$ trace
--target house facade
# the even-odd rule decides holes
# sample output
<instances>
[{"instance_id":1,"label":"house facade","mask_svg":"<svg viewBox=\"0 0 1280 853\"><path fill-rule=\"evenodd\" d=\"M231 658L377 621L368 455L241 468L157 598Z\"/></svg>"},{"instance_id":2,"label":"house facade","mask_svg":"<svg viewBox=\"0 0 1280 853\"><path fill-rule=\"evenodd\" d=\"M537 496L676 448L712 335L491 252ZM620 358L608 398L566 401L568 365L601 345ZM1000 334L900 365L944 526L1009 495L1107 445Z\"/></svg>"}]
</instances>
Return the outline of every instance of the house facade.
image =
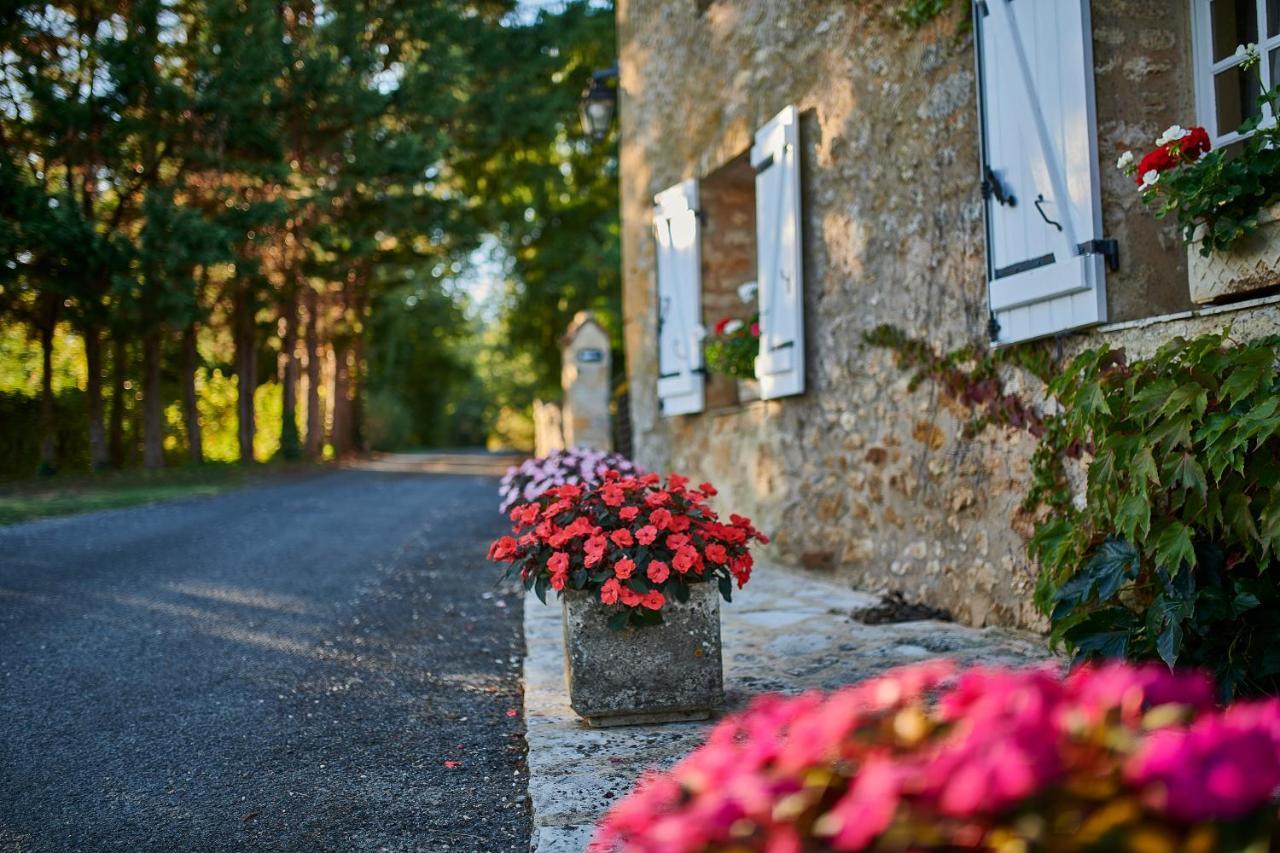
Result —
<instances>
[{"instance_id":1,"label":"house facade","mask_svg":"<svg viewBox=\"0 0 1280 853\"><path fill-rule=\"evenodd\" d=\"M1223 287L1188 278L1188 253L1174 223L1153 218L1115 162L1123 150L1145 151L1169 124L1205 125L1215 145L1229 145L1274 71L1280 77L1280 5L1252 0L990 0L950 11L916 29L901 23L884 3L841 0L618 0L625 330L635 458L646 467L713 481L725 502L774 535L771 558L871 589L895 589L974 624L1036 625L1033 567L1023 551L1031 521L1020 512L1034 438L996 425L966 437L969 413L926 382L914 388L891 351L866 344L864 334L885 324L944 353L975 342L1003 348L1041 339L1056 358L1105 342L1142 356L1170 338L1231 327L1238 338L1280 331L1280 300L1255 282ZM759 396L704 369L701 334L726 316L748 321L760 314ZM1015 392L1036 395L1037 380L1010 367L1005 383ZM1246 69L1237 45L1259 44L1262 62ZM744 303L738 290L754 281L756 298Z\"/></svg>"}]
</instances>

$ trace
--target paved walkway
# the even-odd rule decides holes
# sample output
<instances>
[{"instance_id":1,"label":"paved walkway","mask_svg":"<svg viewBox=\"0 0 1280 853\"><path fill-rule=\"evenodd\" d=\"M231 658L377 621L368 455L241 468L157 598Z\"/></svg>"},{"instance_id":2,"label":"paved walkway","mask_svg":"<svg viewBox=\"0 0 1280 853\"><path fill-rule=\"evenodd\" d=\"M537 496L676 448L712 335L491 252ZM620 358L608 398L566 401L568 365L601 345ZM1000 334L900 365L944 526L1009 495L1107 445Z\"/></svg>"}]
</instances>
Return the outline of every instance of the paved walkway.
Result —
<instances>
[{"instance_id":1,"label":"paved walkway","mask_svg":"<svg viewBox=\"0 0 1280 853\"><path fill-rule=\"evenodd\" d=\"M798 576L776 568L760 566L750 582L721 613L728 707L739 709L754 695L773 691L798 692L813 688L831 689L862 679L894 666L943 655L961 662L1021 663L1046 657L1044 641L1037 636L994 629L980 630L933 621L870 626L853 620L849 614L875 604L879 599L809 576ZM695 723L592 730L580 723L567 704L564 684L560 610L557 603L546 607L529 595L525 601L525 702L533 824L532 849L538 853L579 853L587 846L595 822L613 802L626 793L645 768L666 768L701 742L710 723Z\"/></svg>"},{"instance_id":2,"label":"paved walkway","mask_svg":"<svg viewBox=\"0 0 1280 853\"><path fill-rule=\"evenodd\" d=\"M504 530L492 477L337 471L197 499L0 527L0 850L297 850L526 851L529 830L518 676L523 655L519 591L494 586L498 573L483 560L490 539ZM470 468L493 461L467 456Z\"/></svg>"}]
</instances>

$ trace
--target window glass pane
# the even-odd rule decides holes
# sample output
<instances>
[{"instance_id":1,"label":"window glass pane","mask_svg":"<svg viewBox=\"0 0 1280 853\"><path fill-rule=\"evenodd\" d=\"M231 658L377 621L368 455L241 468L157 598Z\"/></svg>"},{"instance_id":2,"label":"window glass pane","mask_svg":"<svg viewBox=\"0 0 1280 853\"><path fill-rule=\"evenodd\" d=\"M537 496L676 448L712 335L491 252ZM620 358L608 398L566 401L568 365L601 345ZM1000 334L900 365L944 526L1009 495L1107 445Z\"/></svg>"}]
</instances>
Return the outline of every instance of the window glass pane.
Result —
<instances>
[{"instance_id":1,"label":"window glass pane","mask_svg":"<svg viewBox=\"0 0 1280 853\"><path fill-rule=\"evenodd\" d=\"M1259 114L1258 98L1260 94L1260 81L1257 67L1244 72L1238 64L1214 76L1215 97L1217 110L1217 134L1222 135L1236 130L1245 119Z\"/></svg>"},{"instance_id":2,"label":"window glass pane","mask_svg":"<svg viewBox=\"0 0 1280 853\"><path fill-rule=\"evenodd\" d=\"M1268 23L1267 28L1268 36L1274 36L1280 33L1280 0L1267 0L1267 17Z\"/></svg>"},{"instance_id":3,"label":"window glass pane","mask_svg":"<svg viewBox=\"0 0 1280 853\"><path fill-rule=\"evenodd\" d=\"M1210 7L1213 49L1213 61L1216 62L1231 56L1239 45L1258 42L1257 15L1257 8L1255 0L1212 0ZM1270 4L1278 0L1269 0Z\"/></svg>"}]
</instances>

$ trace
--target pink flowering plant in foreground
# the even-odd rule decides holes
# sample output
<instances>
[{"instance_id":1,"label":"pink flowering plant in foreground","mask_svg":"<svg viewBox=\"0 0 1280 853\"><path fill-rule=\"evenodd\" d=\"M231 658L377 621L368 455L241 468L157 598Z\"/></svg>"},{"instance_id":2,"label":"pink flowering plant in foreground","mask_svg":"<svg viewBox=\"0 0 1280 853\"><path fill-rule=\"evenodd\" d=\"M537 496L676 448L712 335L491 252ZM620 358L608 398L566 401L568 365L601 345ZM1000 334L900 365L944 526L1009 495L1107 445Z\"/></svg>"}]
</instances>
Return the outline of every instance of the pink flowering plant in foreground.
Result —
<instances>
[{"instance_id":1,"label":"pink flowering plant in foreground","mask_svg":"<svg viewBox=\"0 0 1280 853\"><path fill-rule=\"evenodd\" d=\"M544 457L530 459L508 469L499 483L500 512L505 514L518 504L535 500L551 488L567 484L593 486L601 483L605 471L616 470L623 474L640 474L644 472L623 454L582 447L554 450Z\"/></svg>"},{"instance_id":2,"label":"pink flowering plant in foreground","mask_svg":"<svg viewBox=\"0 0 1280 853\"><path fill-rule=\"evenodd\" d=\"M717 493L709 482L690 489L687 478L671 474L664 484L658 475L627 476L613 470L605 472L602 484L591 488L569 483L552 488L535 500L512 508L512 535L502 537L491 545L488 558L508 564L543 602L548 587L559 592L566 589L587 590L613 610L610 627L661 623L661 610L669 600L688 601L690 584L716 582L724 599L730 600L734 581L740 589L748 581L753 564L750 543L769 541L744 517L733 514L725 525L706 501Z\"/></svg>"},{"instance_id":3,"label":"pink flowering plant in foreground","mask_svg":"<svg viewBox=\"0 0 1280 853\"><path fill-rule=\"evenodd\" d=\"M1124 664L1080 668L1064 678L1052 669L956 668L942 661L903 668L834 693L760 697L744 712L721 721L701 747L668 772L648 776L606 815L590 848L597 853L682 853L686 851L941 850L1013 850L1260 851L1277 849L1275 790L1280 783L1280 699L1215 706L1215 688L1206 674Z\"/></svg>"}]
</instances>

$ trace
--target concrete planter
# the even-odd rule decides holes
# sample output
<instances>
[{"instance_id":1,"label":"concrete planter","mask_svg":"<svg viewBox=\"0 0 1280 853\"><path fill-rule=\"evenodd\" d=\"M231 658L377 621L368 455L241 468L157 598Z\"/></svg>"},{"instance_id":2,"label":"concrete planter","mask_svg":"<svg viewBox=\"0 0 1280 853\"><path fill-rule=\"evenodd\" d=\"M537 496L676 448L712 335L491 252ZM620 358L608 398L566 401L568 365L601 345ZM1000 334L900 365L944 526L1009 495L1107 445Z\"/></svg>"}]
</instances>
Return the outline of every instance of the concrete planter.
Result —
<instances>
[{"instance_id":1,"label":"concrete planter","mask_svg":"<svg viewBox=\"0 0 1280 853\"><path fill-rule=\"evenodd\" d=\"M1215 252L1206 258L1200 254L1201 242L1198 238L1187 245L1188 273L1191 299L1197 303L1209 303L1228 299L1257 290L1280 284L1280 205L1264 210L1259 216L1260 228L1252 235L1236 242L1228 253Z\"/></svg>"},{"instance_id":2,"label":"concrete planter","mask_svg":"<svg viewBox=\"0 0 1280 853\"><path fill-rule=\"evenodd\" d=\"M662 610L664 621L661 625L611 630L606 623L615 611L602 604L594 593L566 589L563 596L565 668L571 708L591 725L597 727L706 719L724 704L718 593L715 583L691 584L689 601L682 604L670 598Z\"/></svg>"},{"instance_id":3,"label":"concrete planter","mask_svg":"<svg viewBox=\"0 0 1280 853\"><path fill-rule=\"evenodd\" d=\"M750 402L760 400L760 384L758 379L753 378L747 379L737 379L738 396L739 402Z\"/></svg>"}]
</instances>

